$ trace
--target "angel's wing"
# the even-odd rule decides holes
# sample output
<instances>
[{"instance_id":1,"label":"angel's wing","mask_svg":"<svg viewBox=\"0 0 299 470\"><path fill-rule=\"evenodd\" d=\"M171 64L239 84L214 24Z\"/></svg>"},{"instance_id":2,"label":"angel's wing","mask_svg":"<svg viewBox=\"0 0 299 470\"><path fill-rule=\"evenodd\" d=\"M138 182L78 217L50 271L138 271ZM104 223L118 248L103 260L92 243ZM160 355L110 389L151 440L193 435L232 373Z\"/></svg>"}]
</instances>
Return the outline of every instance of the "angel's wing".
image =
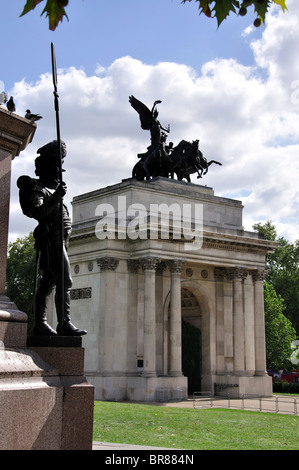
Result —
<instances>
[{"instance_id":1,"label":"angel's wing","mask_svg":"<svg viewBox=\"0 0 299 470\"><path fill-rule=\"evenodd\" d=\"M149 110L147 106L137 99L132 95L129 97L129 101L132 107L136 110L139 115L140 120L142 129L146 130L150 130L153 120L153 113Z\"/></svg>"}]
</instances>

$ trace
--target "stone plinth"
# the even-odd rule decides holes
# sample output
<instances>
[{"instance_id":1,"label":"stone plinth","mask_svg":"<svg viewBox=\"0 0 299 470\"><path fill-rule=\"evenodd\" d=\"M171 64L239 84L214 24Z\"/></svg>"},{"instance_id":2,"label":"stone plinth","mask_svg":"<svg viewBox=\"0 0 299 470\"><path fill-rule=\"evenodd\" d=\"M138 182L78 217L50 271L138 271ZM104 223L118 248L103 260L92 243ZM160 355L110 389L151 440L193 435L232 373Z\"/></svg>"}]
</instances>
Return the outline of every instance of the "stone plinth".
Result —
<instances>
[{"instance_id":1,"label":"stone plinth","mask_svg":"<svg viewBox=\"0 0 299 470\"><path fill-rule=\"evenodd\" d=\"M92 444L94 395L94 388L87 381L83 374L84 356L84 349L80 347L51 347L9 348L1 347L0 352L0 450L92 450Z\"/></svg>"},{"instance_id":2,"label":"stone plinth","mask_svg":"<svg viewBox=\"0 0 299 470\"><path fill-rule=\"evenodd\" d=\"M81 347L32 347L32 350L38 354L46 363L49 363L58 370L59 378L60 382L57 386L63 390L63 395L61 404L62 418L56 423L61 425L61 431L60 450L92 450L93 421L94 399L94 387L88 383L84 375L84 349ZM44 444L47 449L47 441Z\"/></svg>"}]
</instances>

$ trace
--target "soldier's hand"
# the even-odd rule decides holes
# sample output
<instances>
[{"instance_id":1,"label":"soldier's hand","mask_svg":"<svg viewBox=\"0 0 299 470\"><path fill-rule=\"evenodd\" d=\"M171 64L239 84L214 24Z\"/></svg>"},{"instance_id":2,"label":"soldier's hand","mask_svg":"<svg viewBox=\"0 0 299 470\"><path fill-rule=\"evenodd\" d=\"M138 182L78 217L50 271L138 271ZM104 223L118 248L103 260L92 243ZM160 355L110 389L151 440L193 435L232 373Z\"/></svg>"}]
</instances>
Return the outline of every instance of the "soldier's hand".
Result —
<instances>
[{"instance_id":1,"label":"soldier's hand","mask_svg":"<svg viewBox=\"0 0 299 470\"><path fill-rule=\"evenodd\" d=\"M65 195L67 191L67 187L65 183L66 182L61 182L58 186L55 192L58 197L63 198Z\"/></svg>"}]
</instances>

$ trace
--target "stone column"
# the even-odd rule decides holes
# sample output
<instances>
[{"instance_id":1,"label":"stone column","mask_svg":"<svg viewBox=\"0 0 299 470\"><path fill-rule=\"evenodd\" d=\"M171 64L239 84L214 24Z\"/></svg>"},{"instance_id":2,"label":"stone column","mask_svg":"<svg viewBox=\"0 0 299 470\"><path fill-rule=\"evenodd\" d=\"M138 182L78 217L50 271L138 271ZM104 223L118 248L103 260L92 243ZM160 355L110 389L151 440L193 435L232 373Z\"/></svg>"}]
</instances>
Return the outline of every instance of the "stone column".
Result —
<instances>
[{"instance_id":1,"label":"stone column","mask_svg":"<svg viewBox=\"0 0 299 470\"><path fill-rule=\"evenodd\" d=\"M224 310L224 289L223 282L225 275L225 270L221 268L215 268L214 270L216 299L216 353L217 373L221 373L225 372L225 365L224 361L225 353L224 349L225 339L225 333Z\"/></svg>"},{"instance_id":2,"label":"stone column","mask_svg":"<svg viewBox=\"0 0 299 470\"><path fill-rule=\"evenodd\" d=\"M146 257L140 260L144 271L144 349L143 376L148 377L156 377L156 312L155 289L156 264L161 260L153 257Z\"/></svg>"},{"instance_id":3,"label":"stone column","mask_svg":"<svg viewBox=\"0 0 299 470\"><path fill-rule=\"evenodd\" d=\"M114 369L114 361L115 355L120 353L115 344L115 312L116 308L115 301L116 297L115 284L115 271L119 263L119 259L112 257L103 257L96 260L101 271L100 284L100 316L99 327L100 331L99 342L99 349L100 369L102 374L111 374ZM123 350L121 354L127 354Z\"/></svg>"},{"instance_id":4,"label":"stone column","mask_svg":"<svg viewBox=\"0 0 299 470\"><path fill-rule=\"evenodd\" d=\"M181 327L181 276L182 268L185 263L184 260L175 259L170 262L171 282L170 318L170 339L169 362L169 375L174 376L182 376L182 353L181 334L182 336Z\"/></svg>"},{"instance_id":5,"label":"stone column","mask_svg":"<svg viewBox=\"0 0 299 470\"><path fill-rule=\"evenodd\" d=\"M254 284L254 312L255 334L255 375L260 376L266 375L266 357L265 334L265 329L264 306L264 298L263 283L266 272L265 270L254 270L252 273Z\"/></svg>"},{"instance_id":6,"label":"stone column","mask_svg":"<svg viewBox=\"0 0 299 470\"><path fill-rule=\"evenodd\" d=\"M250 274L244 282L244 303L245 337L245 368L247 376L253 376L255 372L255 346L254 323L254 292L252 276Z\"/></svg>"},{"instance_id":7,"label":"stone column","mask_svg":"<svg viewBox=\"0 0 299 470\"><path fill-rule=\"evenodd\" d=\"M131 373L136 371L137 365L138 348L137 347L138 329L137 306L138 300L137 296L138 292L138 272L140 264L140 260L131 259L127 259L127 267L129 275L129 282L128 305L128 372Z\"/></svg>"},{"instance_id":8,"label":"stone column","mask_svg":"<svg viewBox=\"0 0 299 470\"><path fill-rule=\"evenodd\" d=\"M243 286L243 281L247 274L246 269L242 268L234 268L229 270L229 275L233 282L233 327L234 349L234 354L233 358L234 364L234 374L239 375L244 375L245 371L245 347L244 328L245 324L244 319L244 309Z\"/></svg>"}]
</instances>

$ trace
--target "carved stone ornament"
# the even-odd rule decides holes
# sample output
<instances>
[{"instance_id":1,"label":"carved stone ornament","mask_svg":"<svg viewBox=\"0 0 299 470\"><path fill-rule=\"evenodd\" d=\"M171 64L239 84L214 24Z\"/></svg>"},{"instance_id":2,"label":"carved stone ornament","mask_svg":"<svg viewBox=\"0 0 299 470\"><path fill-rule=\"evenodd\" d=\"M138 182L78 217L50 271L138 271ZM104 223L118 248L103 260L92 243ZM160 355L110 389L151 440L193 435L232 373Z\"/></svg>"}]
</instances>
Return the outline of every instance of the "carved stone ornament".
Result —
<instances>
[{"instance_id":1,"label":"carved stone ornament","mask_svg":"<svg viewBox=\"0 0 299 470\"><path fill-rule=\"evenodd\" d=\"M192 277L193 275L193 269L191 268L187 268L186 271L186 276L188 277Z\"/></svg>"},{"instance_id":2,"label":"carved stone ornament","mask_svg":"<svg viewBox=\"0 0 299 470\"><path fill-rule=\"evenodd\" d=\"M252 277L255 282L258 281L264 281L265 277L267 274L267 270L262 269L252 270L251 273Z\"/></svg>"},{"instance_id":3,"label":"carved stone ornament","mask_svg":"<svg viewBox=\"0 0 299 470\"><path fill-rule=\"evenodd\" d=\"M73 289L71 290L70 295L71 300L88 299L92 297L92 288L90 287L85 287L87 288L83 288Z\"/></svg>"},{"instance_id":4,"label":"carved stone ornament","mask_svg":"<svg viewBox=\"0 0 299 470\"><path fill-rule=\"evenodd\" d=\"M248 270L245 268L239 267L235 267L237 268L230 268L226 270L226 276L228 280L239 280L243 281L247 276L248 274Z\"/></svg>"},{"instance_id":5,"label":"carved stone ornament","mask_svg":"<svg viewBox=\"0 0 299 470\"><path fill-rule=\"evenodd\" d=\"M176 273L180 274L182 271L183 266L186 264L186 261L181 259L173 259L175 260L171 260L169 264L171 274L172 273Z\"/></svg>"},{"instance_id":6,"label":"carved stone ornament","mask_svg":"<svg viewBox=\"0 0 299 470\"><path fill-rule=\"evenodd\" d=\"M167 266L167 263L164 261L160 261L157 263L156 270L157 275L162 275L165 270Z\"/></svg>"},{"instance_id":7,"label":"carved stone ornament","mask_svg":"<svg viewBox=\"0 0 299 470\"><path fill-rule=\"evenodd\" d=\"M218 281L223 281L225 276L226 276L226 269L222 268L215 268L214 271L215 280Z\"/></svg>"},{"instance_id":8,"label":"carved stone ornament","mask_svg":"<svg viewBox=\"0 0 299 470\"><path fill-rule=\"evenodd\" d=\"M133 273L137 273L140 265L140 261L137 259L128 259L127 262L127 267L129 272Z\"/></svg>"},{"instance_id":9,"label":"carved stone ornament","mask_svg":"<svg viewBox=\"0 0 299 470\"><path fill-rule=\"evenodd\" d=\"M149 257L151 256L140 259L140 260L143 270L156 270L157 265L160 261L160 259L155 257Z\"/></svg>"},{"instance_id":10,"label":"carved stone ornament","mask_svg":"<svg viewBox=\"0 0 299 470\"><path fill-rule=\"evenodd\" d=\"M119 263L119 259L112 257L101 257L103 258L98 258L97 261L98 266L101 268L101 271L110 271L110 270L114 271L117 267Z\"/></svg>"}]
</instances>

